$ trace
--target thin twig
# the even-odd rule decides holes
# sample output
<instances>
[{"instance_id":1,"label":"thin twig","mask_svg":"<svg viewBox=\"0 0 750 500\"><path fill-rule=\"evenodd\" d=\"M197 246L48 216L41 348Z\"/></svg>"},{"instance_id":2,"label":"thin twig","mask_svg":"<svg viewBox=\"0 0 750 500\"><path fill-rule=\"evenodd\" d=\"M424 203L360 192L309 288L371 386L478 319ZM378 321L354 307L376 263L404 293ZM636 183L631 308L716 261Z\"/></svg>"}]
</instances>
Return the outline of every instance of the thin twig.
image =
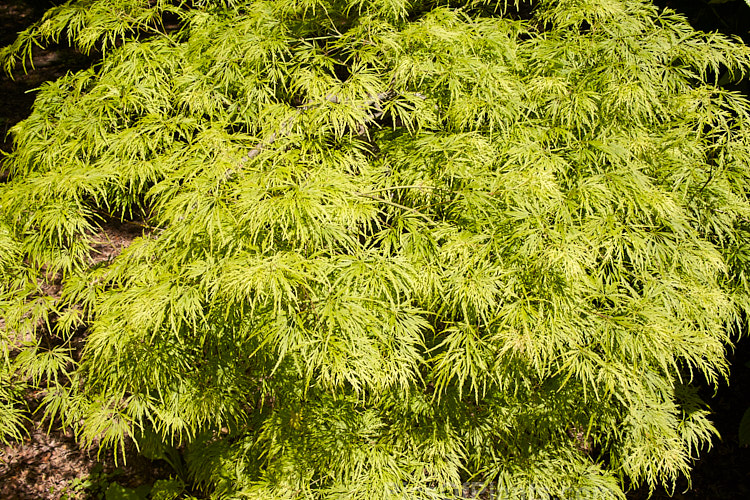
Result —
<instances>
[{"instance_id":1,"label":"thin twig","mask_svg":"<svg viewBox=\"0 0 750 500\"><path fill-rule=\"evenodd\" d=\"M428 216L417 210L413 208L403 205L375 196L365 193L358 193L359 196L365 197L379 202L385 204L390 205L415 214L429 222L434 222Z\"/></svg>"}]
</instances>

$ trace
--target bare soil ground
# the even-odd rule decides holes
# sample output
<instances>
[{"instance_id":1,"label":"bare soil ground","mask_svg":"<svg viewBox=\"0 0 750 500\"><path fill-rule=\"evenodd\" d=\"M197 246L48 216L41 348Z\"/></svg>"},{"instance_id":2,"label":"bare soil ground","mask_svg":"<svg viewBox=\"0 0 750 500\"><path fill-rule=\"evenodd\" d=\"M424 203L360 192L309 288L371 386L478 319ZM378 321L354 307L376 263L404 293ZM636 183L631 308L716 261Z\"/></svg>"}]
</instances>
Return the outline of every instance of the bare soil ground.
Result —
<instances>
[{"instance_id":1,"label":"bare soil ground","mask_svg":"<svg viewBox=\"0 0 750 500\"><path fill-rule=\"evenodd\" d=\"M116 464L112 454L96 457L96 450L84 450L79 447L70 431L53 430L50 434L38 417L27 425L28 434L23 443L0 447L0 497L4 500L45 500L98 498L113 483L134 489L144 485L152 485L157 479L169 478L169 467L165 464L152 462L138 455L132 444L127 447L126 464L120 457Z\"/></svg>"}]
</instances>

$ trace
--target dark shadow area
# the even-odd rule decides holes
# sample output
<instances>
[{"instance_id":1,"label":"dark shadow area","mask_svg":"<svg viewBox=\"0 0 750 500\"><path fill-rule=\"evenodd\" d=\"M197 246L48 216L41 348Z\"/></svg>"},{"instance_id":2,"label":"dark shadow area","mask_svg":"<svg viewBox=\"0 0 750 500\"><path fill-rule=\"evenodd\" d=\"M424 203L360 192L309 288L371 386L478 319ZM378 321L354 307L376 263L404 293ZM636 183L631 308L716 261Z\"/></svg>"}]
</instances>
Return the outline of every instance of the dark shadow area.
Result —
<instances>
[{"instance_id":1,"label":"dark shadow area","mask_svg":"<svg viewBox=\"0 0 750 500\"><path fill-rule=\"evenodd\" d=\"M655 0L654 4L660 7L667 7L685 15L693 27L706 32L712 32L717 31L729 35L735 35L741 37L746 44L750 41L750 8L744 0Z\"/></svg>"},{"instance_id":2,"label":"dark shadow area","mask_svg":"<svg viewBox=\"0 0 750 500\"><path fill-rule=\"evenodd\" d=\"M696 382L703 400L708 403L713 413L713 420L720 434L720 439L715 439L711 450L702 452L692 472L690 486L685 478L680 478L673 493L659 487L650 498L656 500L668 499L683 500L737 500L750 498L750 447L740 445L739 434L739 426L744 412L750 408L750 339L745 335L737 344L736 349L727 356L731 366L729 383L722 383L716 395L705 382ZM649 498L648 488L644 486L627 494L629 500L645 500Z\"/></svg>"}]
</instances>

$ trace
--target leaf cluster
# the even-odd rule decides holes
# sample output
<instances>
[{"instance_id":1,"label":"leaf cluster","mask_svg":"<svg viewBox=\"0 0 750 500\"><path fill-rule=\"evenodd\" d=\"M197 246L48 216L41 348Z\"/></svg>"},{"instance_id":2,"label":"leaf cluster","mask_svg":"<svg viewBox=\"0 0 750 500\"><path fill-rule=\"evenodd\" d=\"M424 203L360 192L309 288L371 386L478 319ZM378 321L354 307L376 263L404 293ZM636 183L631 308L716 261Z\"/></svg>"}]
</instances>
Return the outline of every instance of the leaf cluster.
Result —
<instances>
[{"instance_id":1,"label":"leaf cluster","mask_svg":"<svg viewBox=\"0 0 750 500\"><path fill-rule=\"evenodd\" d=\"M543 0L533 3L303 0L185 3L95 0L57 6L0 53L6 71L21 64L32 46L66 38L83 51L100 50L101 63L41 86L32 115L12 129L15 146L5 162L10 179L0 187L0 301L4 382L41 387L45 395L42 412L74 429L84 445L121 448L131 438L141 447L184 446L188 476L216 498L435 498L468 479L489 481L509 498L573 498L583 490L598 498L623 498L623 484L673 484L717 432L690 383L697 376L717 385L727 374L725 351L748 310L750 103L717 84L723 75L739 80L750 67L749 49L721 35L697 32L680 16L640 0ZM101 233L115 220L136 221L144 230L126 249L105 263L94 257ZM0 431L13 435L22 417L13 394L0 392Z\"/></svg>"}]
</instances>

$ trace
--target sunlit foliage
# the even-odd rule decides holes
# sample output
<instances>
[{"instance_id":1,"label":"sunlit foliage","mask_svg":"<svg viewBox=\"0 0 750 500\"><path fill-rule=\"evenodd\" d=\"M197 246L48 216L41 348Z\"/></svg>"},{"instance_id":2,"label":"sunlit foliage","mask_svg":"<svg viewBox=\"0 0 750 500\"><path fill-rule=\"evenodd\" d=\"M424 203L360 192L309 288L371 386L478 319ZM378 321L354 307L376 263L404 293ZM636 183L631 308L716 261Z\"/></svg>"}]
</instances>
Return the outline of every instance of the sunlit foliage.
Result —
<instances>
[{"instance_id":1,"label":"sunlit foliage","mask_svg":"<svg viewBox=\"0 0 750 500\"><path fill-rule=\"evenodd\" d=\"M40 388L48 420L73 428L83 445L121 449L129 438L145 449L180 447L190 479L215 498L434 498L466 480L488 481L511 498L581 498L621 498L628 484L671 485L715 435L707 409L690 385L696 377L717 385L727 374L725 352L748 307L746 226L750 212L750 104L718 83L739 81L750 67L749 49L721 35L696 32L682 17L638 0L542 0L530 3L466 1L346 0L204 1L81 0L55 7L0 54L6 72L31 71L31 47L60 41L100 56L100 63L41 86L31 116L11 130L16 145L4 164L10 179L0 186L0 303L3 342L0 396L0 432L19 439L24 416L20 395L26 387ZM116 218L141 223L144 233L115 258L102 262L92 249L103 225Z\"/></svg>"}]
</instances>

